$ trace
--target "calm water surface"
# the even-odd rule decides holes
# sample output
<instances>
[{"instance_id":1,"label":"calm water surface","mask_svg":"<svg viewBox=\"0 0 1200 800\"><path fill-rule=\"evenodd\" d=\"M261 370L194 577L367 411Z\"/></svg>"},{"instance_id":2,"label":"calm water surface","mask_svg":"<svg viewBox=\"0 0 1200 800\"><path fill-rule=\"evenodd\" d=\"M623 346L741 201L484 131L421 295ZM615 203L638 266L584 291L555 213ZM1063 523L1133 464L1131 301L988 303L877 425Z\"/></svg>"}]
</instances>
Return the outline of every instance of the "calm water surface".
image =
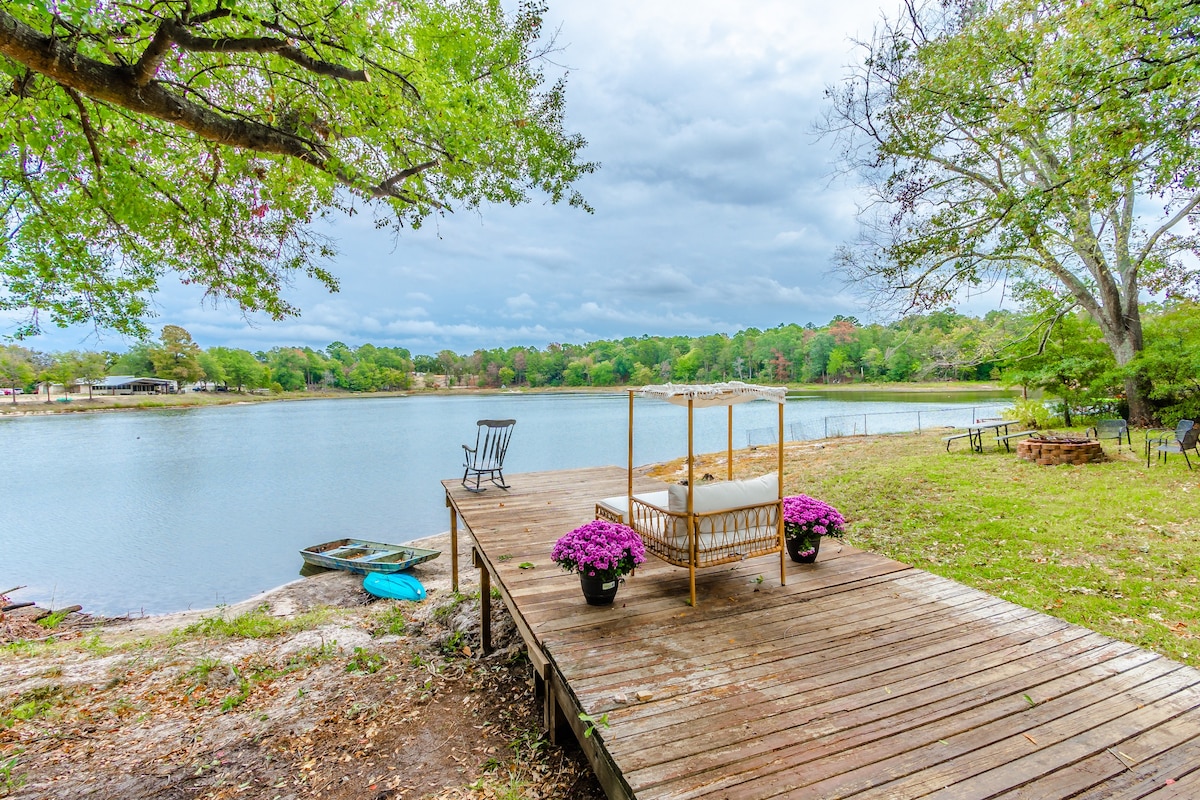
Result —
<instances>
[{"instance_id":1,"label":"calm water surface","mask_svg":"<svg viewBox=\"0 0 1200 800\"><path fill-rule=\"evenodd\" d=\"M477 418L517 418L505 473L625 464L627 395L504 394L483 396L429 396L306 401L132 413L75 414L0 420L0 590L25 585L13 598L57 607L80 602L91 614L156 613L236 602L295 578L302 563L297 549L345 535L399 543L449 529L440 480L461 476L462 443L473 443ZM829 434L914 430L920 409L922 426L963 424L1004 404L994 395L863 394L790 398L784 413L788 438L815 438ZM686 454L686 411L659 401L636 401L635 463L646 464ZM743 448L756 428L776 426L775 405L759 401L735 408L734 445ZM698 452L725 449L725 410L704 408L696 412Z\"/></svg>"}]
</instances>

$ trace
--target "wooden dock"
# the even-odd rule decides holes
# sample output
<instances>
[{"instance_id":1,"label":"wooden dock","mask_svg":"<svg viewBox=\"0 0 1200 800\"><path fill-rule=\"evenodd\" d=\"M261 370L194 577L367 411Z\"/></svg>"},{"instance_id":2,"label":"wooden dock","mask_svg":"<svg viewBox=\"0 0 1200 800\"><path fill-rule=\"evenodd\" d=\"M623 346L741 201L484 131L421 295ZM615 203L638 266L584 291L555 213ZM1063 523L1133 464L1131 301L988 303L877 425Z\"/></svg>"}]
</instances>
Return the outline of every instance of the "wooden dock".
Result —
<instances>
[{"instance_id":1,"label":"wooden dock","mask_svg":"<svg viewBox=\"0 0 1200 800\"><path fill-rule=\"evenodd\" d=\"M610 798L866 798L1159 800L1200 798L1200 671L875 554L827 541L815 565L788 564L787 586L779 586L778 561L771 556L698 573L699 606L689 607L687 572L649 557L608 608L585 605L576 576L563 572L549 558L557 537L592 518L594 500L625 492L626 470L611 467L509 476L511 489L472 494L454 480L444 481L457 546L458 517L471 535L485 601L495 586L527 644L544 701L548 729L572 728ZM663 487L651 479L638 479L638 492ZM590 737L580 713L595 720Z\"/></svg>"}]
</instances>

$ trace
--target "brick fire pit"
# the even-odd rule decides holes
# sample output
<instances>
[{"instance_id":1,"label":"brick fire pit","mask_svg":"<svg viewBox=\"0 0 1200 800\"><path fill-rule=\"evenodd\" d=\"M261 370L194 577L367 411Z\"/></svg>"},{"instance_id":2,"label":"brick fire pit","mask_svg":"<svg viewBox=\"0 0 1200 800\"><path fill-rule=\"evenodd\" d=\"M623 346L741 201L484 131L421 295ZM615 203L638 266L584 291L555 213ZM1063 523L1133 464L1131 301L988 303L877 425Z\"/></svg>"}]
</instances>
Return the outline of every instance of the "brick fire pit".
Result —
<instances>
[{"instance_id":1,"label":"brick fire pit","mask_svg":"<svg viewBox=\"0 0 1200 800\"><path fill-rule=\"evenodd\" d=\"M1037 438L1031 437L1019 442L1017 448L1017 457L1044 465L1100 463L1106 459L1099 440L1079 437L1063 436L1042 436Z\"/></svg>"}]
</instances>

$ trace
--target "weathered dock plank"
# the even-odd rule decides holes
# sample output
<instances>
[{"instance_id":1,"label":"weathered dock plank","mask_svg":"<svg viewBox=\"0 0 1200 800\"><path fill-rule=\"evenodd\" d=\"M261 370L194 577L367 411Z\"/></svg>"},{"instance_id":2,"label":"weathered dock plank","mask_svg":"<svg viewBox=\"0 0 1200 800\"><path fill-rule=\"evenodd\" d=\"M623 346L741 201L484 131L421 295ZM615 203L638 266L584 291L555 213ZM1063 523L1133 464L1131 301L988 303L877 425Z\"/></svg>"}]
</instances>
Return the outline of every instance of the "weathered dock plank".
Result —
<instances>
[{"instance_id":1,"label":"weathered dock plank","mask_svg":"<svg viewBox=\"0 0 1200 800\"><path fill-rule=\"evenodd\" d=\"M454 480L444 481L448 504L490 585L497 589L524 637L546 705L545 722L552 731L573 730L610 798L922 798L996 800L1072 798L1192 798L1200 796L1200 671L886 558L830 541L814 565L789 564L786 587L771 579L778 564L771 556L698 572L699 606L688 606L688 573L652 558L622 585L613 607L586 606L576 577L558 570L548 556L556 538L593 518L595 500L626 491L626 470L612 467L509 476L510 491L467 492ZM585 738L580 713L607 720ZM662 484L638 477L634 491L653 491Z\"/></svg>"}]
</instances>

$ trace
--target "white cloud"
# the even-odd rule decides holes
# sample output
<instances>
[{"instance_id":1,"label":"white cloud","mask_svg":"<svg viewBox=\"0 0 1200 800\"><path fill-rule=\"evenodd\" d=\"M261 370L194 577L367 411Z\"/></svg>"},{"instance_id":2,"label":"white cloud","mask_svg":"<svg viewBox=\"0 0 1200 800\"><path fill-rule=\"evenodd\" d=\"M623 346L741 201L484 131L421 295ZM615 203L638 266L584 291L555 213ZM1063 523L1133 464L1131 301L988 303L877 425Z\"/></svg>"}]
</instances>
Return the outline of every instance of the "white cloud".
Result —
<instances>
[{"instance_id":1,"label":"white cloud","mask_svg":"<svg viewBox=\"0 0 1200 800\"><path fill-rule=\"evenodd\" d=\"M505 304L509 311L511 316L522 317L527 317L540 306L527 292L516 296L506 298Z\"/></svg>"},{"instance_id":2,"label":"white cloud","mask_svg":"<svg viewBox=\"0 0 1200 800\"><path fill-rule=\"evenodd\" d=\"M770 242L768 246L782 248L791 247L800 241L805 235L805 231L800 231L791 230L778 232Z\"/></svg>"},{"instance_id":3,"label":"white cloud","mask_svg":"<svg viewBox=\"0 0 1200 800\"><path fill-rule=\"evenodd\" d=\"M576 261L576 256L566 248L560 247L551 248L545 247L526 246L508 248L504 254L514 260L532 262L557 269Z\"/></svg>"},{"instance_id":4,"label":"white cloud","mask_svg":"<svg viewBox=\"0 0 1200 800\"><path fill-rule=\"evenodd\" d=\"M574 319L590 324L591 330L600 329L615 324L637 330L644 333L663 335L696 335L727 331L739 326L731 322L686 311L676 311L664 305L657 308L624 308L619 303L603 304L587 300L570 314ZM621 335L599 334L592 338L621 338Z\"/></svg>"}]
</instances>

